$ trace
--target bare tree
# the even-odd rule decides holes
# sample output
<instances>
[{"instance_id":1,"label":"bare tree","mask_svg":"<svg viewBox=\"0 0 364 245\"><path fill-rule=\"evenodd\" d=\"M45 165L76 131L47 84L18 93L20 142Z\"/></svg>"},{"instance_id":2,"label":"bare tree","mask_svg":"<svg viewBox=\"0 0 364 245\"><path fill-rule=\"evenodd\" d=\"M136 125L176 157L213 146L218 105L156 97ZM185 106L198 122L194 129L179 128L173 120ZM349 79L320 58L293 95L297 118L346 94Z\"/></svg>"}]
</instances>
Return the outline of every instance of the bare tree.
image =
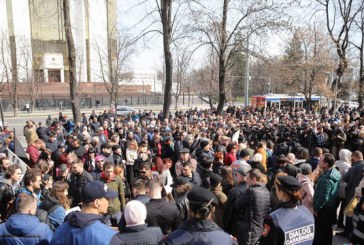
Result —
<instances>
[{"instance_id":1,"label":"bare tree","mask_svg":"<svg viewBox=\"0 0 364 245\"><path fill-rule=\"evenodd\" d=\"M26 85L29 96L30 96L31 112L34 112L36 100L38 96L39 92L39 88L42 82L40 69L41 67L42 60L41 59L33 60L31 46L24 43L23 42L20 46L19 44L19 50L21 54L20 58L21 60L19 67L19 70L22 70L24 74L24 79L22 79L23 81Z\"/></svg>"},{"instance_id":2,"label":"bare tree","mask_svg":"<svg viewBox=\"0 0 364 245\"><path fill-rule=\"evenodd\" d=\"M0 38L0 65L1 63L0 72L0 92L1 92L5 89L6 85L11 82L11 64L9 63L10 59L10 48L7 36L4 32L2 32Z\"/></svg>"},{"instance_id":3,"label":"bare tree","mask_svg":"<svg viewBox=\"0 0 364 245\"><path fill-rule=\"evenodd\" d=\"M360 15L358 15L354 22L355 22L355 29L359 35L358 42L352 42L353 46L359 51L358 55L359 59L359 87L358 96L359 108L363 108L364 106L363 100L364 98L364 11L361 11Z\"/></svg>"},{"instance_id":4,"label":"bare tree","mask_svg":"<svg viewBox=\"0 0 364 245\"><path fill-rule=\"evenodd\" d=\"M97 44L97 48L100 67L100 79L103 81L106 88L111 97L110 104L116 107L118 103L118 95L122 85L129 81L133 79L133 74L125 72L127 67L127 63L130 58L135 52L135 43L132 42L127 35L121 32L118 32L116 41L114 40L115 49L111 53L105 46L109 47L110 42L105 42L104 45L100 44ZM109 56L113 53L112 57Z\"/></svg>"},{"instance_id":5,"label":"bare tree","mask_svg":"<svg viewBox=\"0 0 364 245\"><path fill-rule=\"evenodd\" d=\"M70 91L71 103L73 118L76 125L80 121L81 117L80 107L78 99L77 85L76 62L76 53L74 41L72 33L71 21L70 12L70 0L63 0L64 25L68 51L68 55L70 84Z\"/></svg>"},{"instance_id":6,"label":"bare tree","mask_svg":"<svg viewBox=\"0 0 364 245\"><path fill-rule=\"evenodd\" d=\"M179 109L178 108L178 101L183 89L186 85L184 84L188 84L188 70L190 63L192 54L189 50L189 46L187 46L183 47L183 44L179 44L181 45L176 45L175 54L175 65L174 74L175 88L172 88L172 91L175 98L175 110Z\"/></svg>"},{"instance_id":7,"label":"bare tree","mask_svg":"<svg viewBox=\"0 0 364 245\"><path fill-rule=\"evenodd\" d=\"M286 26L287 22L283 20L281 10L286 6L282 2L272 1L242 1L224 0L218 4L204 1L195 0L190 2L190 8L192 19L192 23L190 27L191 31L201 34L198 39L200 45L209 45L213 49L217 56L219 61L219 100L217 110L218 113L222 113L223 108L226 101L225 80L229 60L235 53L245 51L240 49L242 46L237 44L245 40L253 34L258 35L268 29L282 25Z\"/></svg>"},{"instance_id":8,"label":"bare tree","mask_svg":"<svg viewBox=\"0 0 364 245\"><path fill-rule=\"evenodd\" d=\"M326 22L326 27L332 41L336 49L337 54L339 57L339 62L337 66L336 71L337 79L335 79L335 87L337 88L339 83L340 83L343 75L348 66L347 52L352 38L352 26L357 15L363 11L364 1L350 0L316 0L323 8L325 12ZM336 111L337 97L337 92L335 98L334 108Z\"/></svg>"},{"instance_id":9,"label":"bare tree","mask_svg":"<svg viewBox=\"0 0 364 245\"><path fill-rule=\"evenodd\" d=\"M214 103L219 99L218 94L219 89L218 86L219 77L218 60L215 53L210 51L210 52L206 59L205 66L200 69L194 71L192 76L193 78L199 86L200 91L203 96L207 96L209 101L209 105L211 109L214 107Z\"/></svg>"},{"instance_id":10,"label":"bare tree","mask_svg":"<svg viewBox=\"0 0 364 245\"><path fill-rule=\"evenodd\" d=\"M172 25L173 23L172 17L173 19L172 12L172 0L160 0L160 6L156 0L162 24L163 42L164 57L165 67L165 85L164 90L163 113L163 117L168 119L170 109L171 101L172 82L173 68L173 62L171 50L172 31L173 29Z\"/></svg>"}]
</instances>

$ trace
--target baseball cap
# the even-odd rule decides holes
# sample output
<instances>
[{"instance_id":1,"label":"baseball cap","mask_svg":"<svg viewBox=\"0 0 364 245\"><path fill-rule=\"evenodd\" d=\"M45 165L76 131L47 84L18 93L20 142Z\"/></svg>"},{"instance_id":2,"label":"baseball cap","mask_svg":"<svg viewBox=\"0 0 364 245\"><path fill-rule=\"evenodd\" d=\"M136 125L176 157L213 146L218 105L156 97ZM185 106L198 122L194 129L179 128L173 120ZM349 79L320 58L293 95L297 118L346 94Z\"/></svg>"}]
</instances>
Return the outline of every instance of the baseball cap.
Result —
<instances>
[{"instance_id":1,"label":"baseball cap","mask_svg":"<svg viewBox=\"0 0 364 245\"><path fill-rule=\"evenodd\" d=\"M88 183L83 187L83 188L81 192L82 200L84 202L91 202L97 199L106 198L110 199L118 197L117 196L117 192L108 189L107 185L106 185L100 181L93 181Z\"/></svg>"}]
</instances>

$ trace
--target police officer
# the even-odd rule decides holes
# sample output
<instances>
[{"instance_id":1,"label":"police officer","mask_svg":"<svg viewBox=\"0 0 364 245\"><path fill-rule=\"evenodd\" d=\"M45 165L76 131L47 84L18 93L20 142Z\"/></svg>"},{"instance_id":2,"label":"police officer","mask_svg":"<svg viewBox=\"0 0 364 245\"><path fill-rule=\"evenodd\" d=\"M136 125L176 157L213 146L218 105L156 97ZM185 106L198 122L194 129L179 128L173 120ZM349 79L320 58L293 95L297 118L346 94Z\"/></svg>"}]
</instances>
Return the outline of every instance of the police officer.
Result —
<instances>
[{"instance_id":1,"label":"police officer","mask_svg":"<svg viewBox=\"0 0 364 245\"><path fill-rule=\"evenodd\" d=\"M168 235L162 243L163 244L199 244L222 245L237 244L237 242L228 234L223 231L212 219L215 208L218 204L218 201L213 193L207 189L199 187L195 187L188 193L187 197L189 201L189 220L185 221L178 229Z\"/></svg>"},{"instance_id":2,"label":"police officer","mask_svg":"<svg viewBox=\"0 0 364 245\"><path fill-rule=\"evenodd\" d=\"M299 191L303 185L298 180L291 176L278 176L275 184L276 188L276 193L279 199L282 203L280 208L273 212L265 219L263 232L260 241L261 245L270 244L268 245L283 244L294 244L305 245L312 244L314 237L314 218L312 214L305 206L301 205L301 196Z\"/></svg>"}]
</instances>

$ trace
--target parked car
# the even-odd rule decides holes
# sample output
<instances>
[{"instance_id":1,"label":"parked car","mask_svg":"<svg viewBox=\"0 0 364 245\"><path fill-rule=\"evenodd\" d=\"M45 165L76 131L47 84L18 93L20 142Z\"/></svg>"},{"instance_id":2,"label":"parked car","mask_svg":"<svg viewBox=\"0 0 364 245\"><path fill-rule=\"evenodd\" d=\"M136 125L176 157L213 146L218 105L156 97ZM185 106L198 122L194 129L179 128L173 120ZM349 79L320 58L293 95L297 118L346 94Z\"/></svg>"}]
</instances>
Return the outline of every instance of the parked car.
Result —
<instances>
[{"instance_id":1,"label":"parked car","mask_svg":"<svg viewBox=\"0 0 364 245\"><path fill-rule=\"evenodd\" d=\"M131 114L132 112L137 111L135 108L127 106L123 106L119 105L116 108L116 115L119 116L127 116Z\"/></svg>"}]
</instances>

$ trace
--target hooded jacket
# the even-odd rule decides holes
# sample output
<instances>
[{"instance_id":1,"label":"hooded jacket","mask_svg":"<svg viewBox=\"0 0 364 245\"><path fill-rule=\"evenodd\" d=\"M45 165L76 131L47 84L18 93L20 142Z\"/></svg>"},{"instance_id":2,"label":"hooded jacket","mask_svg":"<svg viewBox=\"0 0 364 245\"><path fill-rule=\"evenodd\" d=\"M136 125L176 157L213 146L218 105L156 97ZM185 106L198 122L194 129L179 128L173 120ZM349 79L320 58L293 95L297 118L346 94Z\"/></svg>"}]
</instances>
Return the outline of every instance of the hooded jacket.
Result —
<instances>
[{"instance_id":1,"label":"hooded jacket","mask_svg":"<svg viewBox=\"0 0 364 245\"><path fill-rule=\"evenodd\" d=\"M351 163L351 157L352 153L348 150L346 149L342 149L341 151L340 149L339 156L340 160L339 160L335 162L335 166L337 166L342 177L340 181L339 190L339 194L338 194L341 199L345 198L345 190L347 183L343 181L343 178L345 174L351 166L350 161Z\"/></svg>"},{"instance_id":2,"label":"hooded jacket","mask_svg":"<svg viewBox=\"0 0 364 245\"><path fill-rule=\"evenodd\" d=\"M331 168L323 173L319 178L317 182L313 201L313 205L314 211L319 212L321 209L326 208L335 208L336 206L336 199L338 194L339 188L339 182L341 178L339 171L334 168Z\"/></svg>"},{"instance_id":3,"label":"hooded jacket","mask_svg":"<svg viewBox=\"0 0 364 245\"><path fill-rule=\"evenodd\" d=\"M9 218L7 222L0 225L0 244L5 244L9 245L16 244L48 244L52 237L52 233L48 225L44 224L39 221L38 217L30 215L22 214L14 214Z\"/></svg>"},{"instance_id":4,"label":"hooded jacket","mask_svg":"<svg viewBox=\"0 0 364 245\"><path fill-rule=\"evenodd\" d=\"M74 212L69 215L69 220L59 227L55 232L51 241L51 244L70 244L77 245L86 244L91 245L93 244L98 245L109 244L112 238L116 233L116 232L104 224L104 217L101 215L92 214L80 212Z\"/></svg>"}]
</instances>

